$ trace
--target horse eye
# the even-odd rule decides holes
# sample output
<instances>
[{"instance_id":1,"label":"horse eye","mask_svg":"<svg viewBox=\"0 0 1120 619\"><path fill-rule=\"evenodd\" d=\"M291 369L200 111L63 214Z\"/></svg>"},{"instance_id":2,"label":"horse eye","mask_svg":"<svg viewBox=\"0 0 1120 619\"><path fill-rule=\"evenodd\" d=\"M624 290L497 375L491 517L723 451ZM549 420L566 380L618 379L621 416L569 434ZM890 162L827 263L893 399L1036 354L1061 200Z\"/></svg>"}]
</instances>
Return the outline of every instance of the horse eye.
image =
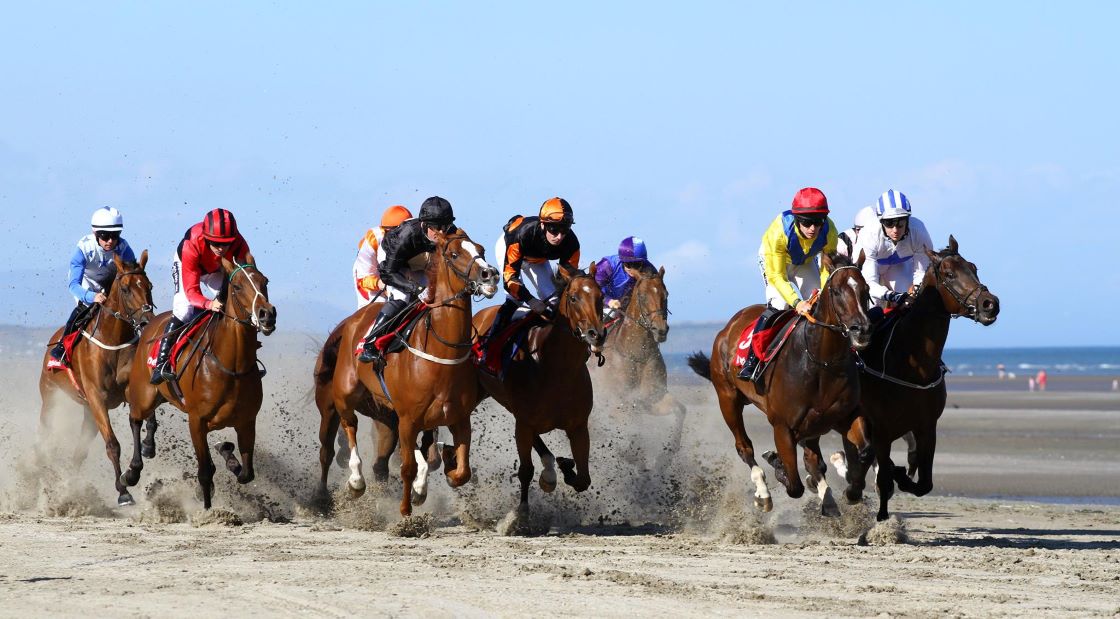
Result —
<instances>
[{"instance_id":1,"label":"horse eye","mask_svg":"<svg viewBox=\"0 0 1120 619\"><path fill-rule=\"evenodd\" d=\"M575 295L569 295L569 302L574 303L578 302L577 301L577 297L576 299Z\"/></svg>"},{"instance_id":2,"label":"horse eye","mask_svg":"<svg viewBox=\"0 0 1120 619\"><path fill-rule=\"evenodd\" d=\"M233 289L237 292L239 292L241 291L241 287L242 286L234 284L236 285L233 285Z\"/></svg>"},{"instance_id":3,"label":"horse eye","mask_svg":"<svg viewBox=\"0 0 1120 619\"><path fill-rule=\"evenodd\" d=\"M457 260L459 256L460 255L456 252L451 252L451 257L453 260Z\"/></svg>"}]
</instances>

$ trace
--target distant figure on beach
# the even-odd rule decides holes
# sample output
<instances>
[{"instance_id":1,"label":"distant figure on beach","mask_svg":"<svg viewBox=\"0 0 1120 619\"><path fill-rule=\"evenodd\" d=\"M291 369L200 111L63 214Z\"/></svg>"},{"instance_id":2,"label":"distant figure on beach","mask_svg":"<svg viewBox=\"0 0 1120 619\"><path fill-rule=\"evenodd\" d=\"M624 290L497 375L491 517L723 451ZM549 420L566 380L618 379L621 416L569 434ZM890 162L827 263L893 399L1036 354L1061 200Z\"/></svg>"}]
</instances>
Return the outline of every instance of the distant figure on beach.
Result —
<instances>
[{"instance_id":1,"label":"distant figure on beach","mask_svg":"<svg viewBox=\"0 0 1120 619\"><path fill-rule=\"evenodd\" d=\"M1114 379L1112 382L1112 391L1120 391L1120 379Z\"/></svg>"},{"instance_id":2,"label":"distant figure on beach","mask_svg":"<svg viewBox=\"0 0 1120 619\"><path fill-rule=\"evenodd\" d=\"M998 380L1005 380L1007 376L1006 371L1005 364L999 363L996 367Z\"/></svg>"},{"instance_id":3,"label":"distant figure on beach","mask_svg":"<svg viewBox=\"0 0 1120 619\"><path fill-rule=\"evenodd\" d=\"M1047 382L1047 374L1044 369L1040 369L1036 377L1036 381L1039 391L1045 391Z\"/></svg>"},{"instance_id":4,"label":"distant figure on beach","mask_svg":"<svg viewBox=\"0 0 1120 619\"><path fill-rule=\"evenodd\" d=\"M1035 380L1033 377L1029 377L1031 378L1028 378L1028 390L1032 392L1035 391Z\"/></svg>"}]
</instances>

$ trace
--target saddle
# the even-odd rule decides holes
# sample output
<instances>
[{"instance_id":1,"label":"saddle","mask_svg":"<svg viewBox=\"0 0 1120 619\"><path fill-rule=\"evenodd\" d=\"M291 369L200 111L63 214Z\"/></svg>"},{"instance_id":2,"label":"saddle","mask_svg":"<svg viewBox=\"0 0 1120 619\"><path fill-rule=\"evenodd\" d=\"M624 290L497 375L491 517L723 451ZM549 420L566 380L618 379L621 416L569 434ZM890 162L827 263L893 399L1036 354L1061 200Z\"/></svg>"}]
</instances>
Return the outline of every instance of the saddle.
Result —
<instances>
[{"instance_id":1,"label":"saddle","mask_svg":"<svg viewBox=\"0 0 1120 619\"><path fill-rule=\"evenodd\" d=\"M84 329L89 323L93 316L92 305L79 316L75 320L72 326L72 331L68 334L64 335L61 340L64 352L62 358L57 360L49 356L46 365L46 369L53 371L60 371L70 368L72 356L72 351L74 347L81 338ZM56 342L52 342L49 346L53 346Z\"/></svg>"},{"instance_id":2,"label":"saddle","mask_svg":"<svg viewBox=\"0 0 1120 619\"><path fill-rule=\"evenodd\" d=\"M180 329L178 334L171 334L166 337L176 337L176 339L168 359L169 366L173 373L177 373L179 360L185 348L190 344L192 337L198 333L217 316L214 312L208 311L199 313L189 321ZM151 370L156 368L160 343L163 338L162 336L154 339L150 348L146 364Z\"/></svg>"},{"instance_id":3,"label":"saddle","mask_svg":"<svg viewBox=\"0 0 1120 619\"><path fill-rule=\"evenodd\" d=\"M430 311L430 307L422 303L418 303L410 309L399 313L387 323L385 333L377 337L374 341L374 346L382 356L403 350L411 334L421 319ZM358 340L354 353L356 356L362 352L363 342L371 334L373 327L372 323L364 337Z\"/></svg>"},{"instance_id":4,"label":"saddle","mask_svg":"<svg viewBox=\"0 0 1120 619\"><path fill-rule=\"evenodd\" d=\"M523 308L517 311L506 326L487 341L477 340L472 348L472 360L478 367L484 347L486 352L486 365L483 369L503 380L505 375L515 361L523 360L530 353L538 349L545 332L542 327L552 326L544 317Z\"/></svg>"},{"instance_id":5,"label":"saddle","mask_svg":"<svg viewBox=\"0 0 1120 619\"><path fill-rule=\"evenodd\" d=\"M791 309L787 309L773 316L769 322L759 333L753 332L759 317L747 324L738 341L732 363L735 368L742 368L747 360L748 351L753 351L759 362L759 375L763 370L765 365L775 357L784 345L797 322L795 312Z\"/></svg>"}]
</instances>

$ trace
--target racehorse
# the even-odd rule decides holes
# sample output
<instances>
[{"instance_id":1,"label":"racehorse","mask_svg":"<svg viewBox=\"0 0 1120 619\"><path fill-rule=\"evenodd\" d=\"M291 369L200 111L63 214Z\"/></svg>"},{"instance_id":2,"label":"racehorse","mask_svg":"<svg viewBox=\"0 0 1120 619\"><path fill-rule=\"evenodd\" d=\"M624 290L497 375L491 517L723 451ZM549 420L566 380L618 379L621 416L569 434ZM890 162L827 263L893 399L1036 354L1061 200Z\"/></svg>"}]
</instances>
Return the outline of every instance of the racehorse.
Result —
<instances>
[{"instance_id":1,"label":"racehorse","mask_svg":"<svg viewBox=\"0 0 1120 619\"><path fill-rule=\"evenodd\" d=\"M957 241L950 235L948 247L937 253L927 250L931 263L909 307L897 311L898 316L873 332L869 346L860 354L864 368L860 375L862 412L868 423L878 471L876 477L880 503L877 520L888 519L888 504L897 482L899 490L919 496L927 494L933 487L932 468L936 444L936 426L946 404L945 367L941 359L952 318L967 317L984 326L994 323L999 312L999 300L980 282L975 265L959 255ZM845 476L849 483L845 496L852 503L861 500L867 469L867 464L852 456L854 451L846 436L844 445L848 458L832 458L838 469L845 460L851 468ZM917 481L912 480L904 467L896 467L890 457L891 443L909 432L914 434Z\"/></svg>"},{"instance_id":2,"label":"racehorse","mask_svg":"<svg viewBox=\"0 0 1120 619\"><path fill-rule=\"evenodd\" d=\"M740 379L732 361L740 335L764 309L763 305L750 306L737 312L715 338L710 359L699 351L689 356L688 363L695 372L713 383L724 419L731 431L740 457L750 468L755 489L755 505L764 511L772 510L772 501L763 470L756 463L753 445L746 432L742 415L743 408L749 401L765 413L772 427L777 455L770 451L762 455L775 468L775 476L785 487L789 497L798 498L805 492L797 470L796 445L802 445L809 484L819 495L823 515L838 515L839 511L825 478L826 467L820 453L819 437L831 431L858 434L862 421L858 415L859 393L858 369L851 349L861 350L869 344L870 323L864 308L869 304L869 289L858 268L841 256L821 256L826 268L831 271L811 310L797 320L785 344L763 371L764 393L760 393L753 381Z\"/></svg>"},{"instance_id":3,"label":"racehorse","mask_svg":"<svg viewBox=\"0 0 1120 619\"><path fill-rule=\"evenodd\" d=\"M257 363L258 332L268 336L275 330L276 309L268 300L267 279L256 267L250 253L242 265L222 258L222 268L225 276L218 298L224 304L221 312L208 311L200 320L209 321L195 333L189 333L180 344L185 351L176 368L177 379L154 386L150 384L151 371L146 362L151 344L163 334L170 312L161 313L146 332L150 334L135 353L128 396L134 453L128 469L121 479L129 486L137 484L143 466L140 433L142 423L151 417L160 404L168 402L187 413L190 433L195 452L205 508L210 510L215 468L207 443L208 432L230 427L236 431L237 446L227 441L216 448L240 484L250 483L255 477L253 462L256 419L263 400L262 373ZM154 456L154 435L145 440ZM241 462L236 458L235 448L241 453Z\"/></svg>"},{"instance_id":4,"label":"racehorse","mask_svg":"<svg viewBox=\"0 0 1120 619\"><path fill-rule=\"evenodd\" d=\"M479 369L478 378L483 390L477 402L490 396L514 415L515 421L515 440L519 461L520 502L517 513L519 520L529 516L528 493L534 471L530 450L535 447L541 457L544 468L539 484L548 493L556 486L555 466L559 466L567 484L580 493L590 486L589 460L590 444L588 421L593 405L593 391L587 363L590 352L601 358L604 333L602 321L602 291L594 277L595 264L591 263L587 274L570 275L561 269L559 276L563 286L555 316L551 324L530 332L524 355L532 358L513 363L501 379ZM570 443L572 458L554 458L539 435L556 429L564 430ZM491 307L480 311L474 318L475 332L486 333L499 308Z\"/></svg>"},{"instance_id":5,"label":"racehorse","mask_svg":"<svg viewBox=\"0 0 1120 619\"><path fill-rule=\"evenodd\" d=\"M133 499L121 481L120 444L112 428L108 412L124 402L134 354L130 349L138 342L142 328L153 318L152 285L145 271L148 254L145 249L136 263L126 262L114 254L116 274L107 292L106 302L92 305L89 323L70 351L69 369L62 371L46 369L49 352L45 355L39 385L42 402L40 426L44 433L48 429L50 412L56 404L58 395L64 394L85 409L81 432L72 460L75 468L83 461L89 449L88 442L98 430L106 444L106 453L113 466L119 506L134 505ZM62 334L61 328L52 335L51 342L57 341Z\"/></svg>"},{"instance_id":6,"label":"racehorse","mask_svg":"<svg viewBox=\"0 0 1120 619\"><path fill-rule=\"evenodd\" d=\"M325 475L331 457L323 457L332 447L339 422L346 434L350 451L350 476L347 483L352 493L359 496L366 489L357 444L357 411L370 396L373 407L397 412L403 490L400 508L401 516L411 516L413 483L417 480L418 464L416 439L418 433L445 425L451 430L455 447L446 449L443 458L448 484L455 488L469 481L470 414L477 399L478 387L473 368L468 362L472 338L470 318L472 295L491 297L497 292L498 271L484 260L484 249L470 239L466 232L460 229L447 235L436 231L435 246L426 269L428 284L422 303L424 315L405 343L405 351L387 355L384 368L380 374L373 364L359 363L355 353L380 310L380 303L366 306L339 325L339 347L328 388L325 376L316 396L322 416L320 428L320 461Z\"/></svg>"}]
</instances>

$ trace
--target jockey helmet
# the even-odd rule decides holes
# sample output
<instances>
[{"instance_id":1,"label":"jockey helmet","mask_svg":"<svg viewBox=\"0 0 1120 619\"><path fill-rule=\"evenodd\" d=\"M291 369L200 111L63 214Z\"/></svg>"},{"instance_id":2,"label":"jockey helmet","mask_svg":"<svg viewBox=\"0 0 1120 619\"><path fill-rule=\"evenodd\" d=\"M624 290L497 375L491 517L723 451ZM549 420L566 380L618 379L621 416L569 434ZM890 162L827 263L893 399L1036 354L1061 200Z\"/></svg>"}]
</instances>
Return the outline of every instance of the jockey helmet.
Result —
<instances>
[{"instance_id":1,"label":"jockey helmet","mask_svg":"<svg viewBox=\"0 0 1120 619\"><path fill-rule=\"evenodd\" d=\"M911 206L909 200L903 193L890 189L880 196L875 206L875 210L876 214L880 220L902 218L911 216Z\"/></svg>"},{"instance_id":2,"label":"jockey helmet","mask_svg":"<svg viewBox=\"0 0 1120 619\"><path fill-rule=\"evenodd\" d=\"M854 227L857 229L874 225L876 222L876 216L874 207L870 206L865 206L857 212L854 222Z\"/></svg>"},{"instance_id":3,"label":"jockey helmet","mask_svg":"<svg viewBox=\"0 0 1120 619\"><path fill-rule=\"evenodd\" d=\"M423 223L432 225L438 228L449 226L455 219L451 204L445 198L434 196L425 200L422 204L419 213L419 220Z\"/></svg>"},{"instance_id":4,"label":"jockey helmet","mask_svg":"<svg viewBox=\"0 0 1120 619\"><path fill-rule=\"evenodd\" d=\"M388 208L383 214L380 223L381 228L390 228L398 226L404 221L413 217L412 213L405 207L401 205L395 205Z\"/></svg>"},{"instance_id":5,"label":"jockey helmet","mask_svg":"<svg viewBox=\"0 0 1120 619\"><path fill-rule=\"evenodd\" d=\"M638 237L632 236L624 239L620 244L618 254L620 261L624 263L635 262L641 262L647 260L647 251L644 241Z\"/></svg>"},{"instance_id":6,"label":"jockey helmet","mask_svg":"<svg viewBox=\"0 0 1120 619\"><path fill-rule=\"evenodd\" d=\"M569 225L574 225L574 213L569 203L564 199L557 197L546 200L542 205L539 212L539 218L542 222L549 223L563 223Z\"/></svg>"},{"instance_id":7,"label":"jockey helmet","mask_svg":"<svg viewBox=\"0 0 1120 619\"><path fill-rule=\"evenodd\" d=\"M116 208L106 206L96 210L93 214L91 220L91 225L94 231L119 232L123 230L123 217Z\"/></svg>"},{"instance_id":8,"label":"jockey helmet","mask_svg":"<svg viewBox=\"0 0 1120 619\"><path fill-rule=\"evenodd\" d=\"M236 240L238 233L236 221L233 214L229 211L225 209L217 208L207 213L204 220L203 234L203 238L214 243L231 243Z\"/></svg>"},{"instance_id":9,"label":"jockey helmet","mask_svg":"<svg viewBox=\"0 0 1120 619\"><path fill-rule=\"evenodd\" d=\"M827 215L829 211L827 200L822 191L816 188L808 187L798 191L792 202L792 214L796 216L800 215L809 216L816 216Z\"/></svg>"}]
</instances>

